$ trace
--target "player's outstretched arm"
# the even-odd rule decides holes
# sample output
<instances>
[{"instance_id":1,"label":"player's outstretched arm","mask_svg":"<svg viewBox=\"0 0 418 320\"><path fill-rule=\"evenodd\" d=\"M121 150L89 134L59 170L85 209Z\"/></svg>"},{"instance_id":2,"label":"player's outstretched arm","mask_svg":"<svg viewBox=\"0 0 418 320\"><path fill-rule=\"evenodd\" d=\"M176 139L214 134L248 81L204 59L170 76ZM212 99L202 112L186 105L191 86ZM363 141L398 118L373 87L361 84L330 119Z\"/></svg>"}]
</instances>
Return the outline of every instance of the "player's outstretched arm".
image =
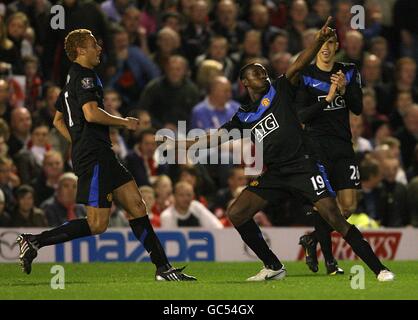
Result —
<instances>
[{"instance_id":1,"label":"player's outstretched arm","mask_svg":"<svg viewBox=\"0 0 418 320\"><path fill-rule=\"evenodd\" d=\"M221 143L220 134L220 130L215 133L207 133L206 135L200 136L194 139L175 140L169 137L165 137L159 140L168 143L172 148L189 150L188 149L193 146L195 148L204 149L208 149L212 147L218 147ZM217 141L214 145L213 141Z\"/></svg>"},{"instance_id":2,"label":"player's outstretched arm","mask_svg":"<svg viewBox=\"0 0 418 320\"><path fill-rule=\"evenodd\" d=\"M55 127L65 138L65 139L71 143L71 137L69 132L65 124L65 120L62 113L60 111L56 111L53 123Z\"/></svg>"},{"instance_id":3,"label":"player's outstretched arm","mask_svg":"<svg viewBox=\"0 0 418 320\"><path fill-rule=\"evenodd\" d=\"M319 51L323 44L333 35L335 31L328 26L332 19L332 17L328 17L327 21L321 29L316 35L315 42L309 47L303 50L296 60L288 69L286 73L286 77L292 84L296 84L298 79L298 73L313 60L316 55Z\"/></svg>"},{"instance_id":4,"label":"player's outstretched arm","mask_svg":"<svg viewBox=\"0 0 418 320\"><path fill-rule=\"evenodd\" d=\"M138 119L134 118L123 118L111 115L104 110L98 107L97 102L91 101L84 104L82 108L85 118L87 122L95 123L110 126L120 126L125 127L131 130L136 130L138 123Z\"/></svg>"}]
</instances>

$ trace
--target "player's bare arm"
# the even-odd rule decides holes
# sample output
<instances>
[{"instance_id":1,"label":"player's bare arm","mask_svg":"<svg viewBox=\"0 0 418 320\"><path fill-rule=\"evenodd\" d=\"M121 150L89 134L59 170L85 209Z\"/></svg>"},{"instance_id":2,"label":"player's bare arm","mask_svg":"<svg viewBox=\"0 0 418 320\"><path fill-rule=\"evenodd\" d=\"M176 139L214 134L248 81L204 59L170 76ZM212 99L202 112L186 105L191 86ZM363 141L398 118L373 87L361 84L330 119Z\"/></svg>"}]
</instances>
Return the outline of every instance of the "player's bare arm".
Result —
<instances>
[{"instance_id":1,"label":"player's bare arm","mask_svg":"<svg viewBox=\"0 0 418 320\"><path fill-rule=\"evenodd\" d=\"M184 149L188 150L189 148L193 146L200 149L207 149L220 146L222 139L221 140L222 134L221 130L219 130L214 133L208 133L205 135L194 138L196 139L175 140L169 137L165 137L159 141L168 142L171 147L178 149ZM213 141L216 141L216 144L213 144Z\"/></svg>"},{"instance_id":2,"label":"player's bare arm","mask_svg":"<svg viewBox=\"0 0 418 320\"><path fill-rule=\"evenodd\" d=\"M62 113L58 111L56 111L55 116L53 122L54 126L64 137L67 141L71 143L72 142L70 134L66 126L64 118Z\"/></svg>"},{"instance_id":3,"label":"player's bare arm","mask_svg":"<svg viewBox=\"0 0 418 320\"><path fill-rule=\"evenodd\" d=\"M99 108L97 102L91 101L84 104L82 108L85 117L88 122L111 126L118 126L125 127L130 130L136 130L139 124L139 120L135 118L131 117L123 118L111 115L104 110Z\"/></svg>"},{"instance_id":4,"label":"player's bare arm","mask_svg":"<svg viewBox=\"0 0 418 320\"><path fill-rule=\"evenodd\" d=\"M301 53L294 63L291 65L286 73L286 78L293 84L297 84L298 78L298 73L314 59L316 55L319 51L323 44L334 34L335 30L328 26L332 19L332 17L328 17L327 21L321 29L316 35L315 41L312 45L301 52Z\"/></svg>"}]
</instances>

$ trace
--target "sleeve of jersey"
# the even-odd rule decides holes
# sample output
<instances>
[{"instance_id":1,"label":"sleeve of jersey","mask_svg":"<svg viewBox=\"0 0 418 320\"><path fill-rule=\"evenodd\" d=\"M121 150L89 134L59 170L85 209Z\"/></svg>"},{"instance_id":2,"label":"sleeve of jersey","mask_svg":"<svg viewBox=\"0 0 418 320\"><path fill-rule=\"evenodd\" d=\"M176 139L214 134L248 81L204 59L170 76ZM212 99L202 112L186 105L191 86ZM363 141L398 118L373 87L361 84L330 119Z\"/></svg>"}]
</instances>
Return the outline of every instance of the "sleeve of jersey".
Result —
<instances>
[{"instance_id":1,"label":"sleeve of jersey","mask_svg":"<svg viewBox=\"0 0 418 320\"><path fill-rule=\"evenodd\" d=\"M62 100L62 94L61 92L57 99L55 103L55 109L58 111L62 113L63 111L62 112L63 108L62 102L63 98Z\"/></svg>"},{"instance_id":2,"label":"sleeve of jersey","mask_svg":"<svg viewBox=\"0 0 418 320\"><path fill-rule=\"evenodd\" d=\"M353 68L347 72L346 77L348 83L346 87L346 91L344 95L344 99L348 108L356 115L360 115L362 111L363 107L362 100L361 77L359 72L358 72L357 68Z\"/></svg>"},{"instance_id":3,"label":"sleeve of jersey","mask_svg":"<svg viewBox=\"0 0 418 320\"><path fill-rule=\"evenodd\" d=\"M86 72L81 75L77 81L76 86L77 97L79 102L81 106L88 102L95 101L100 103L99 99L98 90L97 76L93 72L89 73Z\"/></svg>"},{"instance_id":4,"label":"sleeve of jersey","mask_svg":"<svg viewBox=\"0 0 418 320\"><path fill-rule=\"evenodd\" d=\"M294 110L296 110L300 123L308 124L317 117L320 113L328 104L328 103L325 99L312 105L308 105L310 100L309 93L305 85L301 82L296 95L294 105Z\"/></svg>"},{"instance_id":5,"label":"sleeve of jersey","mask_svg":"<svg viewBox=\"0 0 418 320\"><path fill-rule=\"evenodd\" d=\"M220 127L219 130L221 129L225 129L225 130L229 131L233 129L237 129L241 131L242 131L242 126L240 120L239 120L237 115L235 114L230 121L227 122Z\"/></svg>"}]
</instances>

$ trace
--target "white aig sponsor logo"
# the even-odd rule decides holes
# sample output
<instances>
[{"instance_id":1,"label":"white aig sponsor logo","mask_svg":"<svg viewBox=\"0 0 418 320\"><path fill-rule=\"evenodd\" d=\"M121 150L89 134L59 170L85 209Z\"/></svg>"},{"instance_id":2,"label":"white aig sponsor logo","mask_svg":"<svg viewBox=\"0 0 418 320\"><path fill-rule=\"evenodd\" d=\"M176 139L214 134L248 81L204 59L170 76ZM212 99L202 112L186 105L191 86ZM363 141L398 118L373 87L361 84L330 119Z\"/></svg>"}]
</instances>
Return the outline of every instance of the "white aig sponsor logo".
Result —
<instances>
[{"instance_id":1,"label":"white aig sponsor logo","mask_svg":"<svg viewBox=\"0 0 418 320\"><path fill-rule=\"evenodd\" d=\"M265 137L275 130L279 128L279 125L276 119L272 113L270 113L265 117L261 120L251 129L257 141L257 142L261 142Z\"/></svg>"},{"instance_id":2,"label":"white aig sponsor logo","mask_svg":"<svg viewBox=\"0 0 418 320\"><path fill-rule=\"evenodd\" d=\"M344 99L342 96L338 95L337 95L334 100L329 103L326 108L322 109L325 111L337 110L338 109L346 108L346 104ZM327 97L324 95L322 96L318 96L318 100L319 102L325 99Z\"/></svg>"}]
</instances>

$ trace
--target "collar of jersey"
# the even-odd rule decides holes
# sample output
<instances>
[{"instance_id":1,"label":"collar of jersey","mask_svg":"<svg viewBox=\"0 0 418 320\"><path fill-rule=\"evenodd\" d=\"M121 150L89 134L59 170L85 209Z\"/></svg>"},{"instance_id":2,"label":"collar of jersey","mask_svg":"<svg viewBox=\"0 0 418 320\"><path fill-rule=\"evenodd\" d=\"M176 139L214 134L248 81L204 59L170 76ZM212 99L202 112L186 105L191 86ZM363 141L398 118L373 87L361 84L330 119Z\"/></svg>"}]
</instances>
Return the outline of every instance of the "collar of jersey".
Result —
<instances>
[{"instance_id":1,"label":"collar of jersey","mask_svg":"<svg viewBox=\"0 0 418 320\"><path fill-rule=\"evenodd\" d=\"M257 109L253 112L247 112L244 108L240 108L240 109L237 113L237 115L241 122L251 123L252 122L256 121L261 118L261 117L264 113L270 107L273 100L276 94L276 91L272 85L270 85L270 88L268 92L260 99L259 98L259 103ZM263 105L263 101L268 101L268 105Z\"/></svg>"}]
</instances>

